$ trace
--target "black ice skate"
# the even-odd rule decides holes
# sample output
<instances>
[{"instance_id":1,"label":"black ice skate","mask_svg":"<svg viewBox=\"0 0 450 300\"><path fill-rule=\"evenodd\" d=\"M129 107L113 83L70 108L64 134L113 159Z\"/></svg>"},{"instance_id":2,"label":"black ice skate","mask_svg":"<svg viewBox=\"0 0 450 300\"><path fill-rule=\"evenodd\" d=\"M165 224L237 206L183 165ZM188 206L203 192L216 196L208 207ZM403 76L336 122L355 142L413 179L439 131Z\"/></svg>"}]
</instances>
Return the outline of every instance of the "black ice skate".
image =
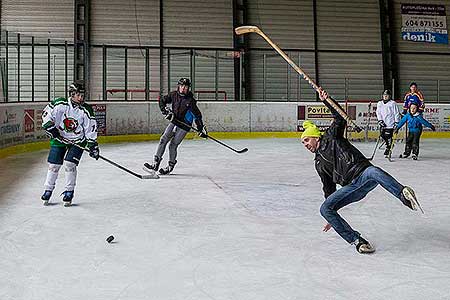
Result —
<instances>
[{"instance_id":1,"label":"black ice skate","mask_svg":"<svg viewBox=\"0 0 450 300\"><path fill-rule=\"evenodd\" d=\"M412 188L405 186L402 190L401 199L402 203L411 209L414 210L420 209L423 214L424 212L419 202L418 201Z\"/></svg>"},{"instance_id":2,"label":"black ice skate","mask_svg":"<svg viewBox=\"0 0 450 300\"><path fill-rule=\"evenodd\" d=\"M375 248L373 248L369 242L360 236L355 242L356 248L357 251L362 254L369 254L375 252Z\"/></svg>"},{"instance_id":3,"label":"black ice skate","mask_svg":"<svg viewBox=\"0 0 450 300\"><path fill-rule=\"evenodd\" d=\"M175 159L175 162L173 162L169 161L168 166L164 168L161 168L159 171L159 172L161 175L165 175L170 174L173 170L177 162Z\"/></svg>"},{"instance_id":4,"label":"black ice skate","mask_svg":"<svg viewBox=\"0 0 450 300\"><path fill-rule=\"evenodd\" d=\"M387 147L385 151L384 152L385 157L388 158L386 157L390 156L391 150L390 152L390 148Z\"/></svg>"},{"instance_id":5,"label":"black ice skate","mask_svg":"<svg viewBox=\"0 0 450 300\"><path fill-rule=\"evenodd\" d=\"M153 172L158 171L159 166L161 162L161 158L157 157L159 156L154 156L154 160L152 164L146 162L144 165L143 169L148 172L151 173L155 173Z\"/></svg>"},{"instance_id":6,"label":"black ice skate","mask_svg":"<svg viewBox=\"0 0 450 300\"><path fill-rule=\"evenodd\" d=\"M402 153L404 154L400 154L399 158L408 158L410 154L411 153Z\"/></svg>"},{"instance_id":7,"label":"black ice skate","mask_svg":"<svg viewBox=\"0 0 450 300\"><path fill-rule=\"evenodd\" d=\"M74 195L74 191L65 191L61 194L64 195L63 198L64 206L67 207L71 206L73 197Z\"/></svg>"},{"instance_id":8,"label":"black ice skate","mask_svg":"<svg viewBox=\"0 0 450 300\"><path fill-rule=\"evenodd\" d=\"M46 206L47 206L51 197L52 193L52 191L50 190L45 190L44 194L41 196L41 200L43 200L43 205Z\"/></svg>"},{"instance_id":9,"label":"black ice skate","mask_svg":"<svg viewBox=\"0 0 450 300\"><path fill-rule=\"evenodd\" d=\"M414 160L418 160L418 156L414 154L412 156L413 161Z\"/></svg>"}]
</instances>

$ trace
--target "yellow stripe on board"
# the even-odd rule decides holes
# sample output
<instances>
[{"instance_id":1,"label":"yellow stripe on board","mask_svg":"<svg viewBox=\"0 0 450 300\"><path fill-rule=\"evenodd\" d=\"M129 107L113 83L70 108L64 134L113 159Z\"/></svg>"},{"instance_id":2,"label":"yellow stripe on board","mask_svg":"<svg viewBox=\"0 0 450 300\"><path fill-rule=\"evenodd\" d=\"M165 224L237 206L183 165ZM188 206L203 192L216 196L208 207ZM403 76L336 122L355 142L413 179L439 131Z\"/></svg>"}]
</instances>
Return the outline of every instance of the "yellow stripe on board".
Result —
<instances>
[{"instance_id":1,"label":"yellow stripe on board","mask_svg":"<svg viewBox=\"0 0 450 300\"><path fill-rule=\"evenodd\" d=\"M218 139L243 139L266 138L300 138L301 134L300 132L210 132L211 136ZM161 134L137 134L133 135L101 136L98 138L99 144L114 143L139 142L152 141L156 141L160 139ZM48 140L43 142L36 142L17 145L0 149L0 159L9 156L23 153L36 151L50 148ZM422 134L422 138L450 138L450 132L437 132L427 131ZM347 137L354 139L364 139L364 133L352 133ZM197 134L191 132L185 137L188 139L201 139ZM377 138L378 134L369 132L369 138ZM403 135L401 132L399 135Z\"/></svg>"}]
</instances>

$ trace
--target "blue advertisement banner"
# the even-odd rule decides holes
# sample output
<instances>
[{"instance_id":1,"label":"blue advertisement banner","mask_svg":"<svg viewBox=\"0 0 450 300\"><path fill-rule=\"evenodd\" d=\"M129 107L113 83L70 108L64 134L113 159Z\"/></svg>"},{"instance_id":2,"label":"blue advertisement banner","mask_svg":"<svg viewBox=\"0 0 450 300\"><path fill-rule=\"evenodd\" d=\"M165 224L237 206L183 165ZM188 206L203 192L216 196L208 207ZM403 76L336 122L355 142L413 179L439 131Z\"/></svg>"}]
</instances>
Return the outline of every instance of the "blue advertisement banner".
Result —
<instances>
[{"instance_id":1,"label":"blue advertisement banner","mask_svg":"<svg viewBox=\"0 0 450 300\"><path fill-rule=\"evenodd\" d=\"M448 34L446 20L446 11L444 5L422 4L401 4L402 22L402 39L407 41L422 42L444 44L448 44Z\"/></svg>"}]
</instances>

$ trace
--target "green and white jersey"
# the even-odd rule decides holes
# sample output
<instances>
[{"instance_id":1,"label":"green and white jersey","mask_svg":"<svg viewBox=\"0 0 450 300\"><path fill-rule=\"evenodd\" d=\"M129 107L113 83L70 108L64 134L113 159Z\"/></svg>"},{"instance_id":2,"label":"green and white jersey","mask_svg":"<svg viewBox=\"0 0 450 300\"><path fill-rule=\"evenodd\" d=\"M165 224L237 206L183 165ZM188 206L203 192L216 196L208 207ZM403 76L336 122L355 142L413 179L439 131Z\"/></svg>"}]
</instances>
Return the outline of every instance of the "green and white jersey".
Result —
<instances>
[{"instance_id":1,"label":"green and white jersey","mask_svg":"<svg viewBox=\"0 0 450 300\"><path fill-rule=\"evenodd\" d=\"M58 98L54 100L44 108L42 116L43 120L43 128L48 129L54 127L58 128L60 135L64 138L78 144L93 143L97 140L97 126L94 112L92 108L89 104L84 103L80 105L73 102L69 99L62 98ZM62 146L65 145L56 140L52 139L51 142L52 145Z\"/></svg>"}]
</instances>

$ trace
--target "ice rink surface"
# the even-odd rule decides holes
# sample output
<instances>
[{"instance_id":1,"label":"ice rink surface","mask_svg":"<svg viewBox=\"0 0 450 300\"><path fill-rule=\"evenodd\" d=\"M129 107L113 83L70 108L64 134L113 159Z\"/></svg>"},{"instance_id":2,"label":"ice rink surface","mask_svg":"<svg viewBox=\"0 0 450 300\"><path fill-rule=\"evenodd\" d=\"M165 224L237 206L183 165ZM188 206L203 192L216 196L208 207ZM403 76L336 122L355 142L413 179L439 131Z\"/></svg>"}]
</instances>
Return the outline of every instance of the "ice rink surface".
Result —
<instances>
[{"instance_id":1,"label":"ice rink surface","mask_svg":"<svg viewBox=\"0 0 450 300\"><path fill-rule=\"evenodd\" d=\"M40 198L47 169L47 151L28 153L0 160L0 300L93 299L97 300L142 299L216 300L351 299L450 299L450 140L422 140L419 161L397 159L389 163L378 150L374 163L389 172L403 184L413 186L425 211L425 215L409 210L379 186L363 200L341 210L342 216L377 248L374 255L360 255L333 231L321 232L325 222L318 211L323 199L320 180L314 169L313 156L295 139L259 139L255 140L226 140L229 144L237 148L249 147L249 153L238 155L210 141L186 139L180 147L178 162L173 174L157 180L140 180L100 160L96 161L85 155L80 166L73 207L63 207L60 195L64 186L63 168L52 200L53 206L43 207ZM152 158L157 142L101 145L101 154L142 174L141 165ZM371 155L375 143L354 143L367 156ZM397 158L404 145L397 144L394 152ZM110 245L105 240L110 234L116 237Z\"/></svg>"}]
</instances>

